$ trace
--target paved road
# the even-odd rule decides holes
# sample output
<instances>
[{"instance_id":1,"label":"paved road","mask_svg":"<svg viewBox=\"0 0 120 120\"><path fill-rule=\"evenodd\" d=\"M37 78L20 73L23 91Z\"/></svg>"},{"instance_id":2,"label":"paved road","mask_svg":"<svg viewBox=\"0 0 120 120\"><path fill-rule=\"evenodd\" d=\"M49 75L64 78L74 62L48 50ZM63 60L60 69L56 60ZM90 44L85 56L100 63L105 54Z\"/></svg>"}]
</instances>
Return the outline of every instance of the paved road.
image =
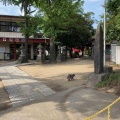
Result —
<instances>
[{"instance_id":1,"label":"paved road","mask_svg":"<svg viewBox=\"0 0 120 120\"><path fill-rule=\"evenodd\" d=\"M24 105L17 107L11 108L7 110L0 113L0 120L85 120L83 119L93 114L102 109L108 105L115 100L118 96L117 96L110 94L101 92L94 89L83 87L79 87L81 88L76 88L69 90L64 91L62 92L56 93L50 96L47 96L46 98L35 101L33 101L25 105ZM120 120L120 102L117 102L111 109L111 120ZM107 118L107 111L97 116L92 120L106 120Z\"/></svg>"},{"instance_id":2,"label":"paved road","mask_svg":"<svg viewBox=\"0 0 120 120\"><path fill-rule=\"evenodd\" d=\"M104 93L100 91L87 87L77 87L67 90L60 92L55 93L54 91L39 81L39 82L35 80L22 71L21 71L16 67L13 65L9 65L11 66L5 65L7 66L1 66L0 69L0 75L2 78L5 85L6 89L9 93L10 99L12 102L14 107L11 108L7 110L0 113L0 120L83 120L87 117L97 112L105 107L115 100L118 96L112 94ZM114 105L111 109L111 120L120 120L120 101ZM103 120L107 119L107 111L93 119L94 120Z\"/></svg>"},{"instance_id":3,"label":"paved road","mask_svg":"<svg viewBox=\"0 0 120 120\"><path fill-rule=\"evenodd\" d=\"M54 91L45 85L43 84L39 81L35 80L27 74L16 67L15 66L13 62L11 65L12 66L5 65L7 66L1 66L0 69L0 76L5 87L5 88L7 91L9 95L9 97L14 107L23 104L27 103L33 100L39 99L43 99L46 95L47 96L51 95L55 93L55 91Z\"/></svg>"},{"instance_id":4,"label":"paved road","mask_svg":"<svg viewBox=\"0 0 120 120\"><path fill-rule=\"evenodd\" d=\"M67 116L69 116L70 120L85 120L83 119L92 115L101 110L110 104L115 100L119 97L118 96L111 94L102 92L88 87L89 88L80 88L72 93L73 94L68 95L68 96L65 101L64 106L65 104L66 112ZM110 117L111 119L109 120L120 120L120 101L118 101L118 102L114 104L111 108L110 113L111 117ZM107 110L102 113L98 115L91 120L107 120L108 116L106 115L108 115Z\"/></svg>"}]
</instances>

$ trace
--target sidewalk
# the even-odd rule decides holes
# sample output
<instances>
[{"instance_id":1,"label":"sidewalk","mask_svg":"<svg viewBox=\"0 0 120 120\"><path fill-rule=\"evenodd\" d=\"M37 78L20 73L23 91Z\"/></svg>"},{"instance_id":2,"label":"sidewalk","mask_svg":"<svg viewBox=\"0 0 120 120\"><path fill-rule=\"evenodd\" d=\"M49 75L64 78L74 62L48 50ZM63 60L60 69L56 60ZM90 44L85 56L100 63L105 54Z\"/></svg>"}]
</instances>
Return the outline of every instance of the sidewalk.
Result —
<instances>
[{"instance_id":1,"label":"sidewalk","mask_svg":"<svg viewBox=\"0 0 120 120\"><path fill-rule=\"evenodd\" d=\"M112 102L118 97L116 96L111 94L105 93L89 88L82 87L80 88L76 88L62 92L57 93L51 96L47 97L42 100L36 101L32 101L31 103L27 104L24 106L22 106L11 108L8 110L4 111L0 113L0 120L82 120L85 118L102 109L108 105ZM118 102L112 107L111 112L111 120L120 120L120 102ZM103 120L107 119L107 112L103 112L105 113L98 116L93 120Z\"/></svg>"},{"instance_id":2,"label":"sidewalk","mask_svg":"<svg viewBox=\"0 0 120 120\"><path fill-rule=\"evenodd\" d=\"M45 85L41 83L41 82L34 79L27 74L16 67L15 66L19 65L14 63L16 62L12 62L2 66L0 68L0 76L7 92L8 92L10 100L11 100L13 107L18 106L22 104L25 104L31 101L39 99L43 99L46 95L47 96L51 95L55 93L55 91L54 91ZM26 63L29 64L31 63Z\"/></svg>"}]
</instances>

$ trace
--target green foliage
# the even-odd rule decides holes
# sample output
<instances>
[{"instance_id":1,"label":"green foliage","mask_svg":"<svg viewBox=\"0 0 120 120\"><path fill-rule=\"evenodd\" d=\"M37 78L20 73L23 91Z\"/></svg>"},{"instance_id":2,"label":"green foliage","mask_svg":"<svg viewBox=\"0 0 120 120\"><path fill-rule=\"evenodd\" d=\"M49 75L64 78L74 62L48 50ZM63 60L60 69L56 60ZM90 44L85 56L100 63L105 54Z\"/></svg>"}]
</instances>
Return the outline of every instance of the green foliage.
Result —
<instances>
[{"instance_id":1,"label":"green foliage","mask_svg":"<svg viewBox=\"0 0 120 120\"><path fill-rule=\"evenodd\" d=\"M120 85L120 72L114 72L110 74L105 76L97 85L97 87L111 87Z\"/></svg>"},{"instance_id":2,"label":"green foliage","mask_svg":"<svg viewBox=\"0 0 120 120\"><path fill-rule=\"evenodd\" d=\"M107 13L111 14L109 15L115 15L113 16L117 15L118 11L118 9L120 6L120 0L107 0Z\"/></svg>"},{"instance_id":3,"label":"green foliage","mask_svg":"<svg viewBox=\"0 0 120 120\"><path fill-rule=\"evenodd\" d=\"M120 0L109 0L107 3L107 38L108 42L111 42L115 40L119 43L120 41L120 33L119 35L120 31Z\"/></svg>"},{"instance_id":4,"label":"green foliage","mask_svg":"<svg viewBox=\"0 0 120 120\"><path fill-rule=\"evenodd\" d=\"M62 30L64 30L64 32L59 33L57 37L57 41L59 41L63 43L63 45L67 45L71 47L79 47L86 44L86 41L94 35L94 30L92 26L93 22L93 19L92 21L91 16L94 14L92 13L88 13L82 14L84 13L80 14L75 13L73 14L68 18L74 20L74 21L72 24L71 22L61 27Z\"/></svg>"},{"instance_id":5,"label":"green foliage","mask_svg":"<svg viewBox=\"0 0 120 120\"><path fill-rule=\"evenodd\" d=\"M82 8L80 7L82 3L82 1L80 0L76 0L74 3L73 0L63 0L65 1L57 0L52 0L54 1L47 0L41 1L43 0L39 0L40 2L39 6L40 10L39 13L43 12L43 20L42 24L43 34L44 32L45 36L47 36L51 38L52 36L55 39L57 37L58 33L64 32L61 30L61 26L65 26L71 23L72 24L74 24L75 19L70 19L70 17L73 13L82 12Z\"/></svg>"},{"instance_id":6,"label":"green foliage","mask_svg":"<svg viewBox=\"0 0 120 120\"><path fill-rule=\"evenodd\" d=\"M8 4L13 4L13 0L0 0L0 2L3 2L3 5L8 5L6 4L10 5Z\"/></svg>"},{"instance_id":7,"label":"green foliage","mask_svg":"<svg viewBox=\"0 0 120 120\"><path fill-rule=\"evenodd\" d=\"M23 35L28 34L30 36L32 36L41 30L41 26L38 25L42 22L42 19L37 16L32 17L34 16L29 16L28 19L28 26L26 29L25 26L23 23L18 22L18 26L19 24L21 28L21 33L22 31ZM24 17L22 16L21 16L22 18Z\"/></svg>"}]
</instances>

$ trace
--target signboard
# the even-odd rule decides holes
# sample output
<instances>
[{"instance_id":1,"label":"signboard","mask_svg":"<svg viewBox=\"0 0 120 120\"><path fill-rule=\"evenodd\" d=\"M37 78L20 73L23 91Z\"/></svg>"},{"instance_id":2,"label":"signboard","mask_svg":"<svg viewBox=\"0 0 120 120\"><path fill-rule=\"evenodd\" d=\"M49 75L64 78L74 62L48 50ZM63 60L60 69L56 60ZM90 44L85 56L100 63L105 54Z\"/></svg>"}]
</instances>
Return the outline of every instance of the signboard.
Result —
<instances>
[{"instance_id":1,"label":"signboard","mask_svg":"<svg viewBox=\"0 0 120 120\"><path fill-rule=\"evenodd\" d=\"M0 53L4 53L5 51L5 47L0 47Z\"/></svg>"},{"instance_id":2,"label":"signboard","mask_svg":"<svg viewBox=\"0 0 120 120\"><path fill-rule=\"evenodd\" d=\"M22 38L22 42L25 42L25 38Z\"/></svg>"},{"instance_id":3,"label":"signboard","mask_svg":"<svg viewBox=\"0 0 120 120\"><path fill-rule=\"evenodd\" d=\"M19 42L19 38L15 38L15 41L18 42Z\"/></svg>"},{"instance_id":4,"label":"signboard","mask_svg":"<svg viewBox=\"0 0 120 120\"><path fill-rule=\"evenodd\" d=\"M3 38L3 41L6 41L6 38Z\"/></svg>"},{"instance_id":5,"label":"signboard","mask_svg":"<svg viewBox=\"0 0 120 120\"><path fill-rule=\"evenodd\" d=\"M9 41L12 42L13 42L13 38L9 38Z\"/></svg>"}]
</instances>

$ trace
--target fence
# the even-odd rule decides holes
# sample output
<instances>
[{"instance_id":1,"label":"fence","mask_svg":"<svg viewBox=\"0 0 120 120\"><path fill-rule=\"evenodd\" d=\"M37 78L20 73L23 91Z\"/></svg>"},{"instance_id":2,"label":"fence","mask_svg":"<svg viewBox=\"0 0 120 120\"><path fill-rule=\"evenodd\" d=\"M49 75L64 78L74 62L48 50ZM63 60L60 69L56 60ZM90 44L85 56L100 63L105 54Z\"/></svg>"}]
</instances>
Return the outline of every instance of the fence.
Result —
<instances>
[{"instance_id":1,"label":"fence","mask_svg":"<svg viewBox=\"0 0 120 120\"><path fill-rule=\"evenodd\" d=\"M110 109L114 104L120 100L120 97L117 99L109 105L101 110L94 114L89 117L88 117L83 120L91 120L100 114L107 110L108 112L108 120L110 120L110 116L111 118L110 113L111 115Z\"/></svg>"}]
</instances>

